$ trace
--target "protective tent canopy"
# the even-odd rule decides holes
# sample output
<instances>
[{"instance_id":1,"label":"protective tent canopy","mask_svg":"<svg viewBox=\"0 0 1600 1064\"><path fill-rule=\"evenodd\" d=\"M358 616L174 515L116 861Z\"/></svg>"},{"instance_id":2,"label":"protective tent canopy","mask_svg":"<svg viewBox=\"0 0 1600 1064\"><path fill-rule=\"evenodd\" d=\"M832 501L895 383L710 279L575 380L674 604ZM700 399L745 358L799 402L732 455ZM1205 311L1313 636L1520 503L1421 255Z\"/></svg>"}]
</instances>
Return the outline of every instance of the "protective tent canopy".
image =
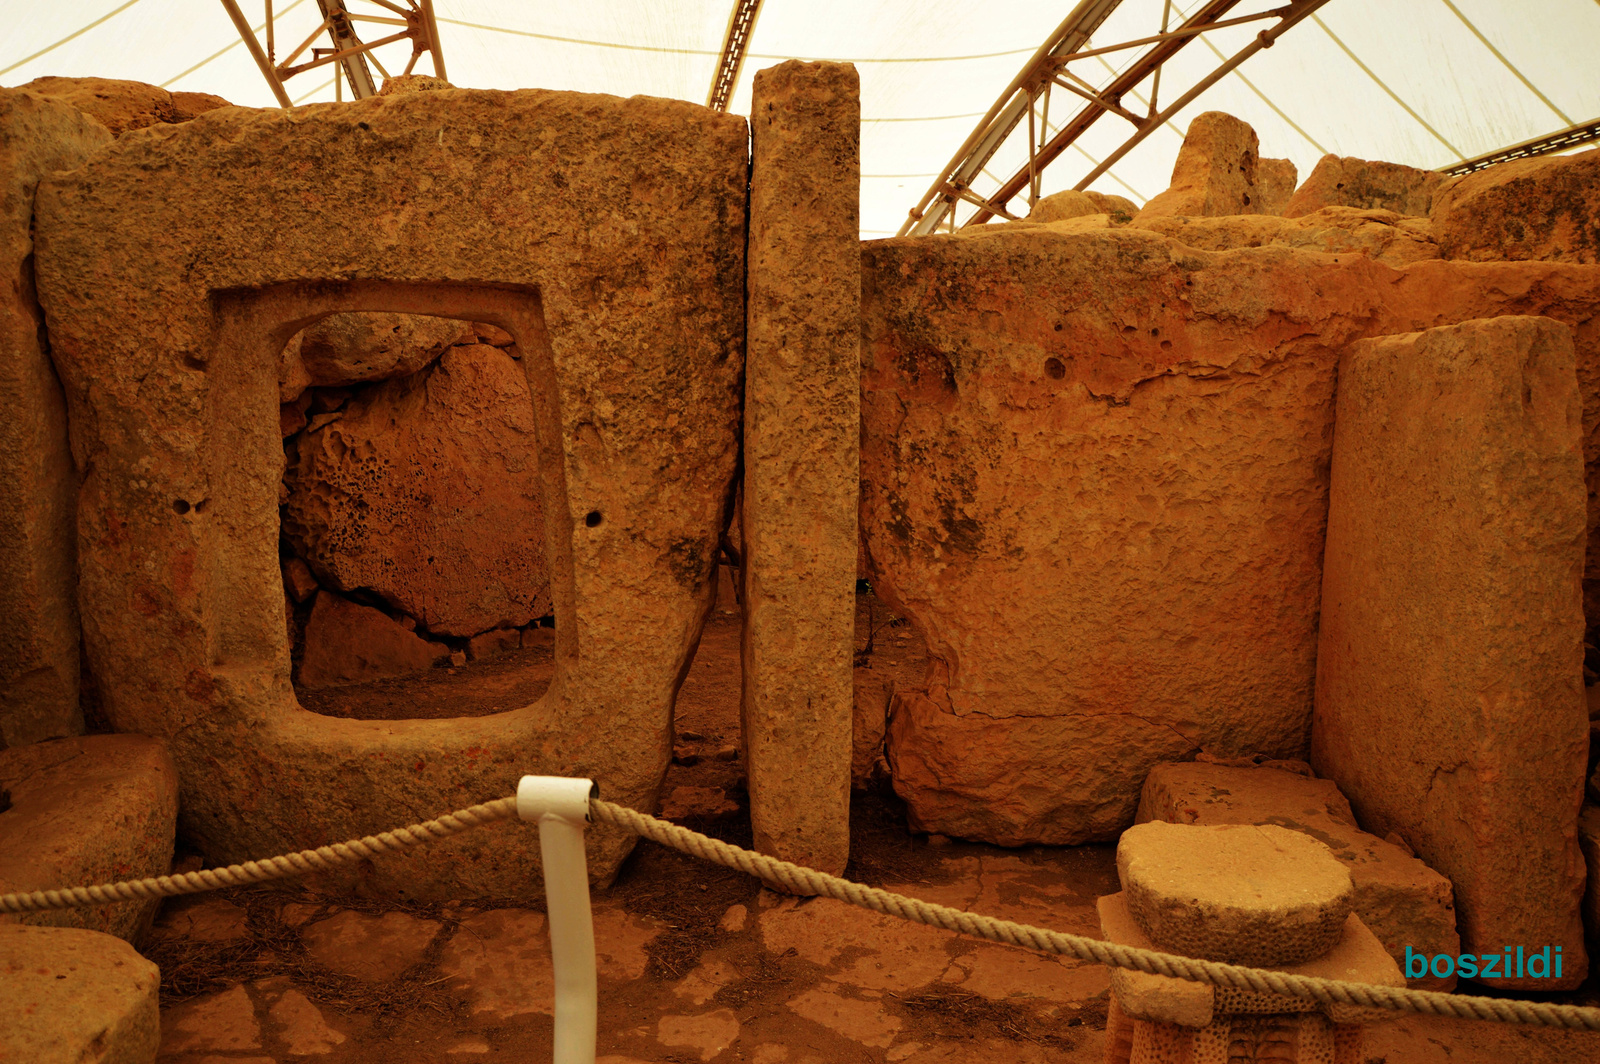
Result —
<instances>
[{"instance_id":1,"label":"protective tent canopy","mask_svg":"<svg viewBox=\"0 0 1600 1064\"><path fill-rule=\"evenodd\" d=\"M1592 0L1334 0L1213 86L1089 187L1143 201L1166 187L1187 120L1203 110L1226 110L1257 128L1263 156L1291 158L1303 179L1327 152L1435 168L1600 116L1600 3ZM765 0L729 109L746 114L754 72L788 58L847 60L859 65L863 90L862 235L892 234L980 119L1073 5L1019 0L984 7L944 0ZM536 4L521 0L435 0L447 74L458 87L533 87L707 101L734 0L593 0L584 4ZM272 106L274 99L218 0L72 0L54 5L10 5L0 43L0 83L11 87L47 74L135 79L177 90L212 92L241 105ZM1165 106L1271 22L1216 29L1184 49L1163 69L1159 103ZM1042 194L1072 187L1133 131L1123 118L1107 114L1042 175ZM1166 0L1123 0L1087 46L1101 47L1159 32ZM279 57L300 43L322 20L315 0L275 0ZM982 195L1027 163L1025 136L1008 141L973 187ZM1076 61L1071 70L1099 87L1140 54L1138 49ZM291 79L287 87L297 103L334 99L334 81L325 67ZM376 53L390 73L404 68L410 48L401 42ZM1081 107L1083 101L1057 90L1052 124ZM1230 18L1282 6L1274 0L1247 0L1228 13ZM1203 0L1173 0L1169 17L1176 25ZM263 0L240 0L247 18L262 25ZM1148 79L1126 106L1142 114L1151 85ZM1011 209L1026 213L1024 196Z\"/></svg>"}]
</instances>

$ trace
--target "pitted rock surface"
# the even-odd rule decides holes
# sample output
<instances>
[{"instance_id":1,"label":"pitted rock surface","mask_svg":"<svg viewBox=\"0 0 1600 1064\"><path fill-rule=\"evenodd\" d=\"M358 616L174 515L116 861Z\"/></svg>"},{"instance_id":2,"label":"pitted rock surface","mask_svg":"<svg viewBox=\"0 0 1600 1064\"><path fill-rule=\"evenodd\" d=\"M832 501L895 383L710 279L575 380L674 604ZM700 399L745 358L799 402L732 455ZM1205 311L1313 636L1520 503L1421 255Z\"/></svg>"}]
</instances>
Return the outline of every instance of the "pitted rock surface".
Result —
<instances>
[{"instance_id":1,"label":"pitted rock surface","mask_svg":"<svg viewBox=\"0 0 1600 1064\"><path fill-rule=\"evenodd\" d=\"M1250 125L1224 112L1211 111L1200 114L1190 122L1174 167L1170 187L1149 200L1134 218L1135 225L1142 219L1176 216L1218 216L1263 213L1259 193L1256 188L1259 151L1257 134Z\"/></svg>"},{"instance_id":2,"label":"pitted rock surface","mask_svg":"<svg viewBox=\"0 0 1600 1064\"><path fill-rule=\"evenodd\" d=\"M342 386L407 376L434 364L450 345L474 342L478 330L470 323L439 317L380 312L331 314L296 333L283 350L279 369L281 402L291 403L308 387Z\"/></svg>"},{"instance_id":3,"label":"pitted rock surface","mask_svg":"<svg viewBox=\"0 0 1600 1064\"><path fill-rule=\"evenodd\" d=\"M284 519L285 533L326 586L342 591L367 588L435 634L468 637L499 627L519 627L549 612L551 603L533 412L523 368L507 352L482 344L448 348L437 365L418 375L381 384L352 398L341 417L300 437Z\"/></svg>"},{"instance_id":4,"label":"pitted rock surface","mask_svg":"<svg viewBox=\"0 0 1600 1064\"><path fill-rule=\"evenodd\" d=\"M1321 159L1306 180L1294 193L1282 213L1287 217L1294 218L1333 206L1387 210L1403 215L1427 216L1432 208L1435 194L1449 179L1439 172L1397 164L1328 154Z\"/></svg>"},{"instance_id":5,"label":"pitted rock surface","mask_svg":"<svg viewBox=\"0 0 1600 1064\"><path fill-rule=\"evenodd\" d=\"M1251 966L1276 966L1300 963L1326 954L1338 943L1353 905L1353 889L1348 871L1323 844L1304 834L1275 826L1189 826L1150 821L1124 832L1117 851L1118 870L1130 912L1158 948L1189 956Z\"/></svg>"}]
</instances>

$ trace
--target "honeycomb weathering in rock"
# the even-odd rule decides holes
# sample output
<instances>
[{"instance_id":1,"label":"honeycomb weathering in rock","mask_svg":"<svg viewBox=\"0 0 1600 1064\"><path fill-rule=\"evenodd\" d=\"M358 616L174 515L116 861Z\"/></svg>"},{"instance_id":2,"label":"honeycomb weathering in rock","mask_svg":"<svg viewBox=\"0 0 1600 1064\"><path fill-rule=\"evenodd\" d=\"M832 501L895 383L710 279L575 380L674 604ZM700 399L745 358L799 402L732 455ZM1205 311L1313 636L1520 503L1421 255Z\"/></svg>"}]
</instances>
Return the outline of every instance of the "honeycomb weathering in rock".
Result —
<instances>
[{"instance_id":1,"label":"honeycomb weathering in rock","mask_svg":"<svg viewBox=\"0 0 1600 1064\"><path fill-rule=\"evenodd\" d=\"M1354 901L1350 875L1322 842L1283 827L1244 825L1198 826L1153 821L1126 830L1117 847L1117 867L1130 913L1159 949L1222 962L1264 967L1298 964L1325 955L1340 941Z\"/></svg>"},{"instance_id":2,"label":"honeycomb weathering in rock","mask_svg":"<svg viewBox=\"0 0 1600 1064\"><path fill-rule=\"evenodd\" d=\"M284 519L286 535L327 586L344 591L367 588L435 634L467 637L498 627L519 627L549 612L550 598L533 407L522 367L504 351L485 345L449 347L441 361L417 374L369 388L351 400L339 419L301 435Z\"/></svg>"}]
</instances>

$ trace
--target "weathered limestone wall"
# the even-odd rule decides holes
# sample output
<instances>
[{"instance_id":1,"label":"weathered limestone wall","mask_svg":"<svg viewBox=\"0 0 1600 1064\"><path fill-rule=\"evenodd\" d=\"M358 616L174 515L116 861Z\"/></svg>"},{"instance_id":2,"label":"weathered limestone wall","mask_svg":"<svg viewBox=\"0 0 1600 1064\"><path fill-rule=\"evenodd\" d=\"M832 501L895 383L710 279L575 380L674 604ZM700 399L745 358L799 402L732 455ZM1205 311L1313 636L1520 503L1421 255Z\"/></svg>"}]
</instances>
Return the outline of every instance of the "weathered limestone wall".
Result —
<instances>
[{"instance_id":1,"label":"weathered limestone wall","mask_svg":"<svg viewBox=\"0 0 1600 1064\"><path fill-rule=\"evenodd\" d=\"M848 858L853 696L854 584L857 564L860 406L859 81L853 65L792 62L756 74L752 123L751 221L742 512L744 607L742 712L753 829L758 850L801 864L841 874Z\"/></svg>"},{"instance_id":2,"label":"weathered limestone wall","mask_svg":"<svg viewBox=\"0 0 1600 1064\"><path fill-rule=\"evenodd\" d=\"M1341 358L1319 641L1312 763L1339 782L1369 831L1398 831L1429 864L1453 880L1464 949L1487 954L1515 944L1564 948L1563 979L1485 980L1528 989L1578 986L1586 972L1580 905L1585 874L1576 831L1587 753L1587 722L1581 672L1584 625L1580 594L1585 522L1579 399L1571 329L1548 318L1506 317L1355 343Z\"/></svg>"},{"instance_id":3,"label":"weathered limestone wall","mask_svg":"<svg viewBox=\"0 0 1600 1064\"><path fill-rule=\"evenodd\" d=\"M1012 844L1107 839L1132 821L1140 785L1152 765L1196 752L1301 757L1308 751L1337 355L1351 340L1501 314L1546 314L1573 328L1581 367L1600 367L1600 268L1559 263L1419 263L1400 271L1361 256L1264 247L1207 253L1135 228L1074 233L1008 226L973 235L868 242L863 263L863 520L875 586L927 633L932 661L926 686L897 694L888 740L895 783L921 829ZM1582 370L1589 397L1596 370Z\"/></svg>"},{"instance_id":4,"label":"weathered limestone wall","mask_svg":"<svg viewBox=\"0 0 1600 1064\"><path fill-rule=\"evenodd\" d=\"M565 93L446 90L278 112L223 108L188 123L129 132L83 169L48 180L39 196L38 273L86 479L79 497L81 599L86 646L115 727L169 738L184 785L183 830L214 860L232 860L340 839L509 793L523 772L594 776L611 799L650 808L669 758L672 701L713 596L714 555L737 460L747 169L745 121L688 104ZM388 722L322 718L297 707L290 684L277 543L280 470L279 353L304 325L344 310L429 314L495 325L515 338L533 410L556 629L556 678L540 703L504 714L453 720ZM368 888L410 896L524 895L538 883L533 834L510 826L480 831L368 870ZM591 831L596 877L611 875L630 841Z\"/></svg>"},{"instance_id":5,"label":"weathered limestone wall","mask_svg":"<svg viewBox=\"0 0 1600 1064\"><path fill-rule=\"evenodd\" d=\"M67 412L59 381L51 364L35 289L32 226L36 185L49 171L75 168L113 139L102 126L69 105L21 90L0 89L0 294L0 405L7 413L0 421L0 749L83 731L79 699L79 628L75 596L74 524L76 477L68 444Z\"/></svg>"}]
</instances>

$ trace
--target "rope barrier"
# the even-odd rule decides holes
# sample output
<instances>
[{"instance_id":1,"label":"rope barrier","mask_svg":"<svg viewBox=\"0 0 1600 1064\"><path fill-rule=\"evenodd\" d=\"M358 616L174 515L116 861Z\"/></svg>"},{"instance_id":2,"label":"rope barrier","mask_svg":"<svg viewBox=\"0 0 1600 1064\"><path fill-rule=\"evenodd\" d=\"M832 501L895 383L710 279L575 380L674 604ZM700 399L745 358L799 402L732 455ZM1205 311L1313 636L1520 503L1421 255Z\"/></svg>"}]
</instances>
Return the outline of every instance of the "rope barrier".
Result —
<instances>
[{"instance_id":1,"label":"rope barrier","mask_svg":"<svg viewBox=\"0 0 1600 1064\"><path fill-rule=\"evenodd\" d=\"M1461 995L1356 983L1218 963L1136 948L980 915L873 888L731 845L615 803L594 799L589 803L593 819L700 859L750 874L793 893L825 896L882 914L975 937L1148 974L1317 1002L1437 1016L1600 1032L1600 1009ZM65 889L0 894L0 912L15 913L77 907L180 895L330 869L342 864L400 850L516 815L516 798L508 797L453 812L432 820L377 835L287 855L184 874Z\"/></svg>"}]
</instances>

